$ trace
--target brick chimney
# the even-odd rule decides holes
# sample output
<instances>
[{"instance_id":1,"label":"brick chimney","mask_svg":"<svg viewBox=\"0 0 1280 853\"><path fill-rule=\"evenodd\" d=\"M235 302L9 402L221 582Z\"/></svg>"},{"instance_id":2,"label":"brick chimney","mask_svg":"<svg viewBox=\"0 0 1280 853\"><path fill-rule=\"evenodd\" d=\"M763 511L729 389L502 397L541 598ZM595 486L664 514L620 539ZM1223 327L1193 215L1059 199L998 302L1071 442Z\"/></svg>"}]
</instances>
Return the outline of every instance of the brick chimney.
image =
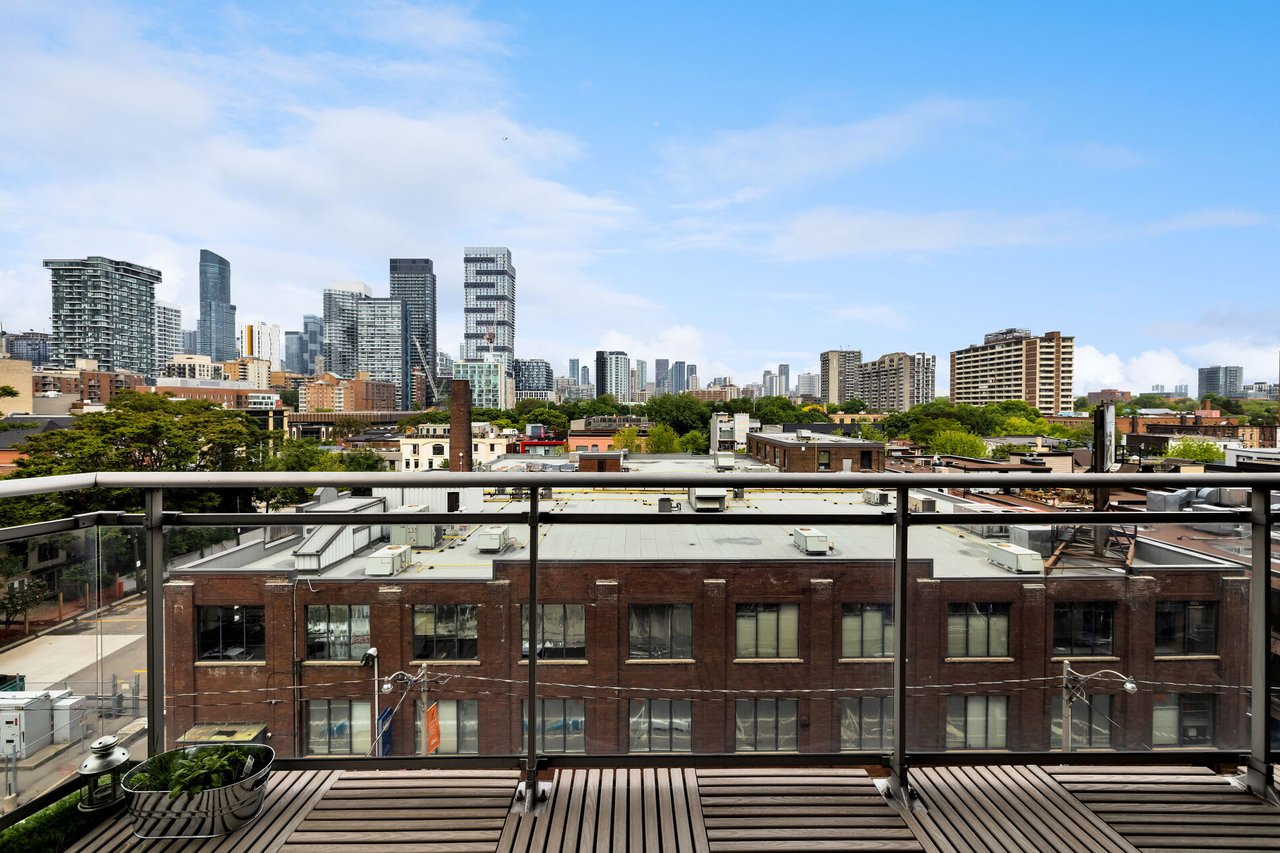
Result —
<instances>
[{"instance_id":1,"label":"brick chimney","mask_svg":"<svg viewBox=\"0 0 1280 853\"><path fill-rule=\"evenodd\" d=\"M451 383L450 398L450 471L471 472L473 468L472 443L471 439L472 401L469 380L453 379Z\"/></svg>"}]
</instances>

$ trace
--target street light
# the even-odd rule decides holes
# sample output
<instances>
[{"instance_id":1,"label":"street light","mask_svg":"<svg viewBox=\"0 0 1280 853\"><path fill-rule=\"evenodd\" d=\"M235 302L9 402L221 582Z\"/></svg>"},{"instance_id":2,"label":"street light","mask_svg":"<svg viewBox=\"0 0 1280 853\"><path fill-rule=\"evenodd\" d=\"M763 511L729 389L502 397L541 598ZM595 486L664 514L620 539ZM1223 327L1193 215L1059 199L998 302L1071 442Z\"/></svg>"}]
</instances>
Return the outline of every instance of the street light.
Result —
<instances>
[{"instance_id":1,"label":"street light","mask_svg":"<svg viewBox=\"0 0 1280 853\"><path fill-rule=\"evenodd\" d=\"M1108 676L1122 681L1122 686L1126 693L1133 694L1137 692L1137 683L1132 677L1111 669L1098 670L1092 673L1080 673L1072 669L1070 660L1063 660L1062 709L1062 743L1064 752L1073 752L1071 732L1072 725L1071 706L1074 699L1085 699L1084 686L1088 680L1102 676Z\"/></svg>"},{"instance_id":2,"label":"street light","mask_svg":"<svg viewBox=\"0 0 1280 853\"><path fill-rule=\"evenodd\" d=\"M381 757L381 736L379 714L379 698L380 686L378 656L378 648L370 647L361 658L360 665L366 667L373 666L373 708L374 756Z\"/></svg>"}]
</instances>

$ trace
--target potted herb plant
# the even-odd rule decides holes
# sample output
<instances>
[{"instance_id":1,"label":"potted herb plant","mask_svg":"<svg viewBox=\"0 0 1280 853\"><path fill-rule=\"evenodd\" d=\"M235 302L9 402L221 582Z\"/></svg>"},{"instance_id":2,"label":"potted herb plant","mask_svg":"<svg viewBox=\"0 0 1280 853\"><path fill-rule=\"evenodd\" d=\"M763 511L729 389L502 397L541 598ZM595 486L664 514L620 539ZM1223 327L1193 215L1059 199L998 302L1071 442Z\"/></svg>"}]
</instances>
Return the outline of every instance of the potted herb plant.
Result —
<instances>
[{"instance_id":1,"label":"potted herb plant","mask_svg":"<svg viewBox=\"0 0 1280 853\"><path fill-rule=\"evenodd\" d=\"M144 761L125 775L121 784L131 797L128 810L134 822L134 835L143 838L192 838L220 836L241 828L254 820L261 811L265 795L265 786L274 757L274 751L266 745L211 744L185 747L165 752Z\"/></svg>"}]
</instances>

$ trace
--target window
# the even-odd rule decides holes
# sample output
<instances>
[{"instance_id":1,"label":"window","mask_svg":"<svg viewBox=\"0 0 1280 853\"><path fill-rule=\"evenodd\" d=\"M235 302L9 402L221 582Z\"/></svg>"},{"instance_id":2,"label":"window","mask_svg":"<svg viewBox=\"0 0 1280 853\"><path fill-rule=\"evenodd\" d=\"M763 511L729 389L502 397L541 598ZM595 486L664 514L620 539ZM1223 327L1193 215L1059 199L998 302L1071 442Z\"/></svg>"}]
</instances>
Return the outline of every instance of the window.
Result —
<instances>
[{"instance_id":1,"label":"window","mask_svg":"<svg viewBox=\"0 0 1280 853\"><path fill-rule=\"evenodd\" d=\"M891 657L893 653L894 631L893 605L884 603L870 604L843 604L841 635L841 658Z\"/></svg>"},{"instance_id":2,"label":"window","mask_svg":"<svg viewBox=\"0 0 1280 853\"><path fill-rule=\"evenodd\" d=\"M539 729L538 748L541 753L585 753L585 701L580 699L539 699L538 725ZM521 700L522 752L527 750L527 700Z\"/></svg>"},{"instance_id":3,"label":"window","mask_svg":"<svg viewBox=\"0 0 1280 853\"><path fill-rule=\"evenodd\" d=\"M798 658L798 626L799 604L738 604L736 610L736 657L742 659L779 658Z\"/></svg>"},{"instance_id":4,"label":"window","mask_svg":"<svg viewBox=\"0 0 1280 853\"><path fill-rule=\"evenodd\" d=\"M949 607L947 657L1007 657L1009 653L1009 605L1005 603L951 603Z\"/></svg>"},{"instance_id":5,"label":"window","mask_svg":"<svg viewBox=\"0 0 1280 853\"><path fill-rule=\"evenodd\" d=\"M441 456L445 455L445 449L443 444L437 443L432 445L432 456Z\"/></svg>"},{"instance_id":6,"label":"window","mask_svg":"<svg viewBox=\"0 0 1280 853\"><path fill-rule=\"evenodd\" d=\"M357 660L370 648L370 622L368 605L307 605L307 638L306 659L311 660Z\"/></svg>"},{"instance_id":7,"label":"window","mask_svg":"<svg viewBox=\"0 0 1280 853\"><path fill-rule=\"evenodd\" d=\"M231 606L197 606L197 660L265 660L265 607L235 605Z\"/></svg>"},{"instance_id":8,"label":"window","mask_svg":"<svg viewBox=\"0 0 1280 853\"><path fill-rule=\"evenodd\" d=\"M440 746L434 754L478 754L478 700L422 700L416 700L415 705L415 740L418 755L427 755L425 715L427 708L432 704L436 704L441 738Z\"/></svg>"},{"instance_id":9,"label":"window","mask_svg":"<svg viewBox=\"0 0 1280 853\"><path fill-rule=\"evenodd\" d=\"M1217 601L1165 601L1156 603L1155 646L1155 655L1211 655L1217 653Z\"/></svg>"},{"instance_id":10,"label":"window","mask_svg":"<svg viewBox=\"0 0 1280 853\"><path fill-rule=\"evenodd\" d=\"M1186 747L1207 746L1212 744L1216 703L1214 694L1184 694L1158 693L1154 695L1152 743L1153 747Z\"/></svg>"},{"instance_id":11,"label":"window","mask_svg":"<svg viewBox=\"0 0 1280 853\"><path fill-rule=\"evenodd\" d=\"M634 752L691 752L692 700L644 699L634 699L630 701L629 751Z\"/></svg>"},{"instance_id":12,"label":"window","mask_svg":"<svg viewBox=\"0 0 1280 853\"><path fill-rule=\"evenodd\" d=\"M820 450L818 454L817 470L822 471L830 471L830 451L824 450Z\"/></svg>"},{"instance_id":13,"label":"window","mask_svg":"<svg viewBox=\"0 0 1280 853\"><path fill-rule=\"evenodd\" d=\"M874 751L891 749L893 742L893 697L858 697L841 699L840 748L847 751Z\"/></svg>"},{"instance_id":14,"label":"window","mask_svg":"<svg viewBox=\"0 0 1280 853\"><path fill-rule=\"evenodd\" d=\"M417 660L473 660L478 658L477 605L430 604L414 606L413 658Z\"/></svg>"},{"instance_id":15,"label":"window","mask_svg":"<svg viewBox=\"0 0 1280 853\"><path fill-rule=\"evenodd\" d=\"M1073 749L1109 749L1111 745L1112 697L1108 694L1098 694L1075 699L1071 705L1071 743ZM1052 696L1050 742L1050 749L1062 749L1062 697Z\"/></svg>"},{"instance_id":16,"label":"window","mask_svg":"<svg viewBox=\"0 0 1280 853\"><path fill-rule=\"evenodd\" d=\"M1113 651L1113 624L1114 604L1109 602L1063 603L1054 605L1054 618L1053 655L1064 656L1112 655Z\"/></svg>"},{"instance_id":17,"label":"window","mask_svg":"<svg viewBox=\"0 0 1280 853\"><path fill-rule=\"evenodd\" d=\"M585 606L580 604L540 604L538 608L539 617L537 626L538 652L539 659L586 659L585 628ZM521 605L521 658L528 658L528 605Z\"/></svg>"},{"instance_id":18,"label":"window","mask_svg":"<svg viewBox=\"0 0 1280 853\"><path fill-rule=\"evenodd\" d=\"M947 700L946 749L1005 749L1007 742L1007 696L949 696Z\"/></svg>"},{"instance_id":19,"label":"window","mask_svg":"<svg viewBox=\"0 0 1280 853\"><path fill-rule=\"evenodd\" d=\"M735 733L735 749L740 752L753 751L797 751L796 731L798 701L794 699L760 699L735 699L736 728Z\"/></svg>"},{"instance_id":20,"label":"window","mask_svg":"<svg viewBox=\"0 0 1280 853\"><path fill-rule=\"evenodd\" d=\"M368 754L372 744L372 729L371 702L366 700L326 699L307 701L307 742L306 749L308 754Z\"/></svg>"},{"instance_id":21,"label":"window","mask_svg":"<svg viewBox=\"0 0 1280 853\"><path fill-rule=\"evenodd\" d=\"M659 604L655 605L632 605L629 609L629 640L628 657L634 659L692 659L692 606L687 604Z\"/></svg>"}]
</instances>

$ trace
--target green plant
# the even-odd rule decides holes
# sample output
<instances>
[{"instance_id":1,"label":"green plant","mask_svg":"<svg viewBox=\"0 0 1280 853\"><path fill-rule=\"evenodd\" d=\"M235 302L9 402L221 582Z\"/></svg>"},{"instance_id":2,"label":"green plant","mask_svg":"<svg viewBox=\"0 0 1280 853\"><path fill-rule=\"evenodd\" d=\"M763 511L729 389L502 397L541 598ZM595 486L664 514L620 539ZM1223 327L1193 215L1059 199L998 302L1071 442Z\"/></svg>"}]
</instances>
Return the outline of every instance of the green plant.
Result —
<instances>
[{"instance_id":1,"label":"green plant","mask_svg":"<svg viewBox=\"0 0 1280 853\"><path fill-rule=\"evenodd\" d=\"M169 794L170 800L182 795L192 797L207 789L223 787L243 778L250 756L247 750L233 746L221 746L200 750L189 756L178 761L173 771Z\"/></svg>"},{"instance_id":2,"label":"green plant","mask_svg":"<svg viewBox=\"0 0 1280 853\"><path fill-rule=\"evenodd\" d=\"M8 853L46 853L50 851L65 850L104 819L104 814L83 812L76 808L83 792L76 791L5 830L0 831L0 849Z\"/></svg>"}]
</instances>

